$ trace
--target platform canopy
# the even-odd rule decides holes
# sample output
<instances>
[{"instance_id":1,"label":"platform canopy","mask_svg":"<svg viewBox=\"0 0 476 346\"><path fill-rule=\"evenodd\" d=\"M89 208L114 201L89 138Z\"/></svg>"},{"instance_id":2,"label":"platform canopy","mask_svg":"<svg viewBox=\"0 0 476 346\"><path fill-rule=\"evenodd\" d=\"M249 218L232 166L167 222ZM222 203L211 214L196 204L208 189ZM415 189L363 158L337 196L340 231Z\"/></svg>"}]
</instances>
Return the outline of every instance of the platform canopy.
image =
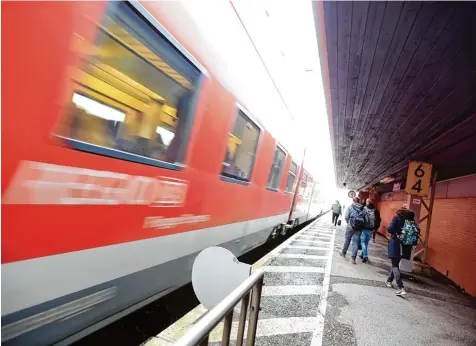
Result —
<instances>
[{"instance_id":1,"label":"platform canopy","mask_svg":"<svg viewBox=\"0 0 476 346\"><path fill-rule=\"evenodd\" d=\"M335 2L314 2L315 20L329 121L337 185L357 189L369 187L390 176L403 177L410 159L426 160L437 166L439 180L476 173L476 2L348 2L340 1Z\"/></svg>"}]
</instances>

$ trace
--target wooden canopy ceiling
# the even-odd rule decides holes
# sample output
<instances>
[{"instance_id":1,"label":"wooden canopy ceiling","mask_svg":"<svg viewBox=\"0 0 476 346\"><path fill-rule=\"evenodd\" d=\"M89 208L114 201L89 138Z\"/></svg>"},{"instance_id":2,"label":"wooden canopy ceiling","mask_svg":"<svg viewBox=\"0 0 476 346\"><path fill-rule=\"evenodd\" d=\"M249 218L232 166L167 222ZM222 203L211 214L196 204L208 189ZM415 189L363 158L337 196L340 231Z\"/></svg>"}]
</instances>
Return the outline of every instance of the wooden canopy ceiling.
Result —
<instances>
[{"instance_id":1,"label":"wooden canopy ceiling","mask_svg":"<svg viewBox=\"0 0 476 346\"><path fill-rule=\"evenodd\" d=\"M470 2L314 2L314 8L328 112L336 173L337 185L358 189L371 185L388 176L405 170L409 159L424 159L441 166L442 176L449 177L476 172L476 122L470 119L476 108L476 3ZM468 121L467 126L473 126L473 131L453 130L464 121ZM450 157L451 165L445 164Z\"/></svg>"}]
</instances>

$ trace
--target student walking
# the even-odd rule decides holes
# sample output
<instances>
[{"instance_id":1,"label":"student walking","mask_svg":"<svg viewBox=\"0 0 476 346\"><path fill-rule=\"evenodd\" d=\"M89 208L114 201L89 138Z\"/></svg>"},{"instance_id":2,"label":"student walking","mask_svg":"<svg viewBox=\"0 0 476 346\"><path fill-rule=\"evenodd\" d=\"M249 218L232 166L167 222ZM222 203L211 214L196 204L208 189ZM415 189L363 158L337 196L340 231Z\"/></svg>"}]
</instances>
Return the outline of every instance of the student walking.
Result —
<instances>
[{"instance_id":1,"label":"student walking","mask_svg":"<svg viewBox=\"0 0 476 346\"><path fill-rule=\"evenodd\" d=\"M388 240L388 256L391 260L392 270L391 268L390 274L386 282L387 287L392 287L393 280L395 279L398 287L396 294L401 296L406 294L399 268L400 260L401 262L402 245L401 241L403 228L406 220L414 222L414 212L405 208L398 209L388 227L388 232L392 235Z\"/></svg>"},{"instance_id":2,"label":"student walking","mask_svg":"<svg viewBox=\"0 0 476 346\"><path fill-rule=\"evenodd\" d=\"M360 199L354 196L352 205L346 209L345 214L345 219L347 223L347 227L345 237L345 241L341 256L345 257L350 244L351 238L353 247L352 252L352 263L356 264L355 260L357 256L361 235L363 229L367 223L367 216L363 209L365 208L360 203Z\"/></svg>"},{"instance_id":3,"label":"student walking","mask_svg":"<svg viewBox=\"0 0 476 346\"><path fill-rule=\"evenodd\" d=\"M332 210L332 222L334 226L336 226L338 221L339 216L342 215L342 208L338 200L336 200L334 204L333 204L331 208Z\"/></svg>"},{"instance_id":4,"label":"student walking","mask_svg":"<svg viewBox=\"0 0 476 346\"><path fill-rule=\"evenodd\" d=\"M380 227L380 214L378 210L375 206L373 201L370 199L366 199L366 206L363 208L366 213L368 218L368 222L361 234L361 245L362 249L361 258L364 263L368 262L368 245L373 232Z\"/></svg>"}]
</instances>

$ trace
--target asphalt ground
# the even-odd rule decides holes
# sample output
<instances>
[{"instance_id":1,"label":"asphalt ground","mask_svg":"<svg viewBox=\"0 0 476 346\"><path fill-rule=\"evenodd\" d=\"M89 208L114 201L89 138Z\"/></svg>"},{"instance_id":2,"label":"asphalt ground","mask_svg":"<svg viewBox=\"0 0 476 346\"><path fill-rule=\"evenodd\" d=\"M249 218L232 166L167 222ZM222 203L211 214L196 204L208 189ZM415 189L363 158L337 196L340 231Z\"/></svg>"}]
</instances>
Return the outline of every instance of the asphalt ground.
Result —
<instances>
[{"instance_id":1,"label":"asphalt ground","mask_svg":"<svg viewBox=\"0 0 476 346\"><path fill-rule=\"evenodd\" d=\"M402 298L395 295L395 290L384 286L390 269L390 261L387 257L387 240L381 236L377 236L376 243L369 243L369 263L363 263L358 257L356 266L351 263L349 250L345 259L338 254L343 245L346 226L344 222L336 231L335 243L322 345L392 346L433 345L476 345L476 310L474 299L463 294L441 277L412 273L404 275L404 284L408 294Z\"/></svg>"}]
</instances>

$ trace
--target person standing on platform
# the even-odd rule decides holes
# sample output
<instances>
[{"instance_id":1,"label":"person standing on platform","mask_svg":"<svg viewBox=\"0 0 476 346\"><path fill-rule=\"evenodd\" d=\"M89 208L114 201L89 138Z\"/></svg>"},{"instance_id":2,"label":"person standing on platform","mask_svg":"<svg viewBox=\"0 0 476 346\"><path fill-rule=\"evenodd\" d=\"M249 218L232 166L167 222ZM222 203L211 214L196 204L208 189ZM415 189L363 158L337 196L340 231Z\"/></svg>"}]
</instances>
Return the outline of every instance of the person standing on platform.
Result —
<instances>
[{"instance_id":1,"label":"person standing on platform","mask_svg":"<svg viewBox=\"0 0 476 346\"><path fill-rule=\"evenodd\" d=\"M368 222L367 216L363 209L365 208L360 203L360 199L354 196L352 205L347 208L345 212L345 219L347 223L347 227L345 237L345 241L341 256L345 257L350 244L351 238L353 247L352 252L352 264L356 264L355 260L357 256L361 235L363 229Z\"/></svg>"},{"instance_id":2,"label":"person standing on platform","mask_svg":"<svg viewBox=\"0 0 476 346\"><path fill-rule=\"evenodd\" d=\"M334 204L333 204L331 208L332 210L332 222L334 226L334 228L337 224L339 216L343 215L342 214L342 209L340 204L338 200L336 200Z\"/></svg>"},{"instance_id":3,"label":"person standing on platform","mask_svg":"<svg viewBox=\"0 0 476 346\"><path fill-rule=\"evenodd\" d=\"M381 219L379 210L375 207L375 214L376 218L374 227L372 231L372 242L375 243L376 234L380 227L381 223Z\"/></svg>"},{"instance_id":4,"label":"person standing on platform","mask_svg":"<svg viewBox=\"0 0 476 346\"><path fill-rule=\"evenodd\" d=\"M402 256L402 242L401 244L402 231L406 220L413 221L415 216L414 212L406 208L402 208L397 210L396 214L391 221L388 227L388 231L391 235L388 241L388 256L391 260L392 270L391 268L390 274L386 282L387 287L392 287L393 280L395 279L398 287L396 294L401 296L406 294L402 280L399 266Z\"/></svg>"},{"instance_id":5,"label":"person standing on platform","mask_svg":"<svg viewBox=\"0 0 476 346\"><path fill-rule=\"evenodd\" d=\"M368 222L361 235L361 245L362 249L361 258L364 263L368 262L368 245L373 232L380 227L380 214L378 210L371 199L366 199L366 205L364 208L368 218Z\"/></svg>"}]
</instances>

